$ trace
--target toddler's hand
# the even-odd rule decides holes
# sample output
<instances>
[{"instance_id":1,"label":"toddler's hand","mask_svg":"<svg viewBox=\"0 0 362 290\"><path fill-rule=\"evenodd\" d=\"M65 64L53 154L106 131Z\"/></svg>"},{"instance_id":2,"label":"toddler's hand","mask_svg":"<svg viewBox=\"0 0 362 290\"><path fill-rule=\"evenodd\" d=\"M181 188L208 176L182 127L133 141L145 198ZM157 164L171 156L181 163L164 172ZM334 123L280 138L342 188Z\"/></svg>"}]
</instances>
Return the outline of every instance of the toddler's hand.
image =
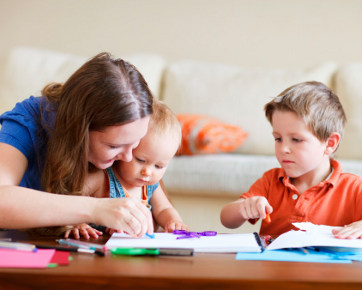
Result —
<instances>
[{"instance_id":1,"label":"toddler's hand","mask_svg":"<svg viewBox=\"0 0 362 290\"><path fill-rule=\"evenodd\" d=\"M166 231L164 232L173 232L175 230L184 230L189 231L189 227L181 221L177 221L173 220L174 221L169 221L165 226L164 230Z\"/></svg>"},{"instance_id":2,"label":"toddler's hand","mask_svg":"<svg viewBox=\"0 0 362 290\"><path fill-rule=\"evenodd\" d=\"M336 229L332 231L332 232L336 238L345 239L362 239L362 221L358 221L351 224L347 225L340 229Z\"/></svg>"},{"instance_id":3,"label":"toddler's hand","mask_svg":"<svg viewBox=\"0 0 362 290\"><path fill-rule=\"evenodd\" d=\"M73 235L75 239L80 239L81 236L86 239L94 238L96 239L103 234L102 232L95 229L87 224L83 223L72 227L72 228L67 230L64 234L64 238L68 238L72 235Z\"/></svg>"},{"instance_id":4,"label":"toddler's hand","mask_svg":"<svg viewBox=\"0 0 362 290\"><path fill-rule=\"evenodd\" d=\"M108 235L112 235L114 233L123 233L124 231L123 230L119 230L108 228L106 228L105 233L110 234Z\"/></svg>"},{"instance_id":5,"label":"toddler's hand","mask_svg":"<svg viewBox=\"0 0 362 290\"><path fill-rule=\"evenodd\" d=\"M255 196L253 197L247 198L243 201L240 204L240 208L241 216L245 219L265 218L267 213L269 214L272 213L273 209L270 205L265 197L259 196Z\"/></svg>"}]
</instances>

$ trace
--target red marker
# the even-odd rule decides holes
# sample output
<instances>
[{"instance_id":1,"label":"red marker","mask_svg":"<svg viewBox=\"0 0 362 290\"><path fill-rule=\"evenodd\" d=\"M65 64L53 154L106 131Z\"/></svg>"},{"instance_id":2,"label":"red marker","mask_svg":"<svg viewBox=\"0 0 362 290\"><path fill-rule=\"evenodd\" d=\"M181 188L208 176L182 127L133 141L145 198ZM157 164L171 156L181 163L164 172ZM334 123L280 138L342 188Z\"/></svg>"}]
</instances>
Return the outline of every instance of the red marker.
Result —
<instances>
[{"instance_id":1,"label":"red marker","mask_svg":"<svg viewBox=\"0 0 362 290\"><path fill-rule=\"evenodd\" d=\"M264 220L268 223L272 222L271 221L270 215L267 213L266 212L266 216Z\"/></svg>"}]
</instances>

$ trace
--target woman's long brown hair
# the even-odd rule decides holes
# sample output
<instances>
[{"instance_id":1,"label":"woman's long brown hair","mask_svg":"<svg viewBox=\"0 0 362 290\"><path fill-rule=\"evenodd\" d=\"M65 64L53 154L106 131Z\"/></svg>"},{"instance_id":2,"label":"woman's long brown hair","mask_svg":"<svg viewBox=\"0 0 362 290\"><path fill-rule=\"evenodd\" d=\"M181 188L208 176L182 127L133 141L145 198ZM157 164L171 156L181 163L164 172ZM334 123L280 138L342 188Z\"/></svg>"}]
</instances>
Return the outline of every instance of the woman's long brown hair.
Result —
<instances>
[{"instance_id":1,"label":"woman's long brown hair","mask_svg":"<svg viewBox=\"0 0 362 290\"><path fill-rule=\"evenodd\" d=\"M56 113L55 123L48 139L46 157L42 177L42 183L44 190L52 193L79 194L83 188L86 175L90 168L88 161L88 141L89 131L94 130L100 131L108 126L125 124L152 114L152 106L153 98L146 82L137 69L127 62L120 59L113 59L109 53L100 53L80 67L64 84L52 83L45 87L42 92L43 97L51 106Z\"/></svg>"}]
</instances>

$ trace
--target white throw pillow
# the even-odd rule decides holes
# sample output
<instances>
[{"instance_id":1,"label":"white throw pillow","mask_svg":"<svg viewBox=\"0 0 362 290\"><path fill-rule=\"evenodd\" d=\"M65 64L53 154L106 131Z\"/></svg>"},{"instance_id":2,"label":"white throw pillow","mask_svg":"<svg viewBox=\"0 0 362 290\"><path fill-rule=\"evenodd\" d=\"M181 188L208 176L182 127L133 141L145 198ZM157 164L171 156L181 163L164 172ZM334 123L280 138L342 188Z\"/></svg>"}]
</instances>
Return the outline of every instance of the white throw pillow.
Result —
<instances>
[{"instance_id":1,"label":"white throw pillow","mask_svg":"<svg viewBox=\"0 0 362 290\"><path fill-rule=\"evenodd\" d=\"M9 53L5 60L0 73L0 113L13 108L16 103L32 95L38 96L45 85L51 82L65 82L88 58L83 56L79 56L30 47L15 47ZM138 70L142 73L148 83L151 90L156 97L158 97L161 80L166 63L164 59L158 55L148 54L135 54L121 57L136 66Z\"/></svg>"},{"instance_id":2,"label":"white throw pillow","mask_svg":"<svg viewBox=\"0 0 362 290\"><path fill-rule=\"evenodd\" d=\"M305 81L320 81L330 87L333 74L336 70L336 63L326 63L314 68L306 69L299 68L295 69L265 68L245 68L236 66L190 61L180 61L172 64L166 69L163 93L161 97L177 114L189 113L194 114L203 114L215 117L226 123L237 125L244 129L249 135L248 139L236 152L241 153L274 155L274 141L271 127L264 115L264 105L289 86Z\"/></svg>"}]
</instances>

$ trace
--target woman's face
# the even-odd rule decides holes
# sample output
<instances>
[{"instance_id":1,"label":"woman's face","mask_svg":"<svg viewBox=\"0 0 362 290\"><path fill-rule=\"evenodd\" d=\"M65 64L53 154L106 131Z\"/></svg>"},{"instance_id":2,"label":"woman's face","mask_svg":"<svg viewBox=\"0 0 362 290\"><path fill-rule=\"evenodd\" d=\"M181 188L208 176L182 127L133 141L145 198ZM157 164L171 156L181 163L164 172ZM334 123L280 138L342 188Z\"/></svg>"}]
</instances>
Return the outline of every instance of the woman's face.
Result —
<instances>
[{"instance_id":1,"label":"woman's face","mask_svg":"<svg viewBox=\"0 0 362 290\"><path fill-rule=\"evenodd\" d=\"M100 169L105 169L111 166L117 160L128 162L132 160L132 152L133 148L137 147L141 138L143 138L146 134L150 117L148 116L123 125L106 127L103 131L89 131L89 150L88 161L96 167Z\"/></svg>"}]
</instances>

